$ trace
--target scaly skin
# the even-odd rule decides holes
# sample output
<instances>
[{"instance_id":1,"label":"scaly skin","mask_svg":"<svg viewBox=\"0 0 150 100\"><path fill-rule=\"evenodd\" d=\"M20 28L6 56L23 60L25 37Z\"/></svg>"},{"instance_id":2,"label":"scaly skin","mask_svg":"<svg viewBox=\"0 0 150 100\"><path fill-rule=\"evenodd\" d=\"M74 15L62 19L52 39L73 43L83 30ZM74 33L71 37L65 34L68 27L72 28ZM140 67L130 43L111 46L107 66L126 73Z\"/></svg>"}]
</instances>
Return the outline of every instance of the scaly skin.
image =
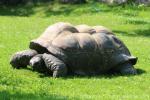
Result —
<instances>
[{"instance_id":1,"label":"scaly skin","mask_svg":"<svg viewBox=\"0 0 150 100\"><path fill-rule=\"evenodd\" d=\"M15 53L12 57L10 61L10 65L11 64L13 68L18 68L16 69L22 68L26 68L27 66L28 64L29 66L29 62L32 57L38 54L35 50L34 50L28 49L30 50L26 50Z\"/></svg>"},{"instance_id":2,"label":"scaly skin","mask_svg":"<svg viewBox=\"0 0 150 100\"><path fill-rule=\"evenodd\" d=\"M137 73L136 69L131 65L133 64L127 63L123 64L122 64L120 69L120 73L124 75L136 75Z\"/></svg>"},{"instance_id":3,"label":"scaly skin","mask_svg":"<svg viewBox=\"0 0 150 100\"><path fill-rule=\"evenodd\" d=\"M54 55L44 53L42 59L43 57L44 63L45 61L46 67L47 67L49 71L53 73L53 77L61 77L66 75L67 73L67 68L64 62L53 56Z\"/></svg>"},{"instance_id":4,"label":"scaly skin","mask_svg":"<svg viewBox=\"0 0 150 100\"><path fill-rule=\"evenodd\" d=\"M32 58L31 59L29 63L29 64L33 69L33 70L41 73L45 73L47 70L46 66L43 59L42 58L43 54L38 54Z\"/></svg>"}]
</instances>

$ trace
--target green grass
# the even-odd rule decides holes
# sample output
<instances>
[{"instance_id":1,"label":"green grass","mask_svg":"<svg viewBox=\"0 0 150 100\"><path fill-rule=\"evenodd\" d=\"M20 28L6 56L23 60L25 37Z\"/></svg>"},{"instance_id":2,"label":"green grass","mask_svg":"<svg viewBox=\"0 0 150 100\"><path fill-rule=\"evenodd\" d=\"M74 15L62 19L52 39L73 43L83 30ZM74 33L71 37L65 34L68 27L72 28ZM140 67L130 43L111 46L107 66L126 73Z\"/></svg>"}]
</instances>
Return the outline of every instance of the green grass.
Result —
<instances>
[{"instance_id":1,"label":"green grass","mask_svg":"<svg viewBox=\"0 0 150 100\"><path fill-rule=\"evenodd\" d=\"M150 7L137 7L133 6L117 7L112 7L100 4L96 4L76 5L75 6L69 5L62 5L54 4L53 6L48 4L44 5L35 6L30 5L22 7L0 7L0 100L6 100L13 99L11 100L30 99L36 100L65 99L75 99L79 99L87 100L85 99L104 100L150 100L150 85L150 68L149 64L150 60ZM60 21L64 21L69 22L75 24L79 24L84 23L90 25L103 25L113 30L118 37L125 43L133 54L139 58L138 62L135 67L139 70L139 75L131 76L109 75L105 75L93 77L75 77L59 78L55 79L51 77L45 77L42 75L33 71L24 69L19 70L15 69L12 69L9 63L9 60L12 54L18 51L23 50L28 48L29 41L39 36L44 30L47 26L54 23Z\"/></svg>"}]
</instances>

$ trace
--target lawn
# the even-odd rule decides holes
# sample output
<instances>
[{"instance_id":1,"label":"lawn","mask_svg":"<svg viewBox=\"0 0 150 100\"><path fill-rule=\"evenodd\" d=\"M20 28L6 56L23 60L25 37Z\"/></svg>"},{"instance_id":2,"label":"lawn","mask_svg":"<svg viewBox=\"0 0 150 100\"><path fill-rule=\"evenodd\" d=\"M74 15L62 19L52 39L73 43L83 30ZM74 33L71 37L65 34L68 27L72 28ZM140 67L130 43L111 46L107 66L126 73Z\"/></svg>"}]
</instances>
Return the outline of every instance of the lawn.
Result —
<instances>
[{"instance_id":1,"label":"lawn","mask_svg":"<svg viewBox=\"0 0 150 100\"><path fill-rule=\"evenodd\" d=\"M0 7L0 100L29 100L27 99L36 100L50 100L54 99L67 100L65 99L90 100L150 100L150 36L150 7L136 6L113 7L95 3L80 5L74 5L43 4L35 6L31 5L14 7ZM90 25L103 25L111 29L127 46L133 55L138 57L138 61L135 67L138 71L138 75L132 76L110 75L105 75L89 77L81 77L73 76L75 77L56 78L48 77L38 73L34 72L29 69L21 69L19 70L11 68L9 61L12 54L18 51L23 50L28 48L29 41L39 36L44 30L47 26L54 23L60 21L69 22L73 24L82 24L82 23Z\"/></svg>"}]
</instances>

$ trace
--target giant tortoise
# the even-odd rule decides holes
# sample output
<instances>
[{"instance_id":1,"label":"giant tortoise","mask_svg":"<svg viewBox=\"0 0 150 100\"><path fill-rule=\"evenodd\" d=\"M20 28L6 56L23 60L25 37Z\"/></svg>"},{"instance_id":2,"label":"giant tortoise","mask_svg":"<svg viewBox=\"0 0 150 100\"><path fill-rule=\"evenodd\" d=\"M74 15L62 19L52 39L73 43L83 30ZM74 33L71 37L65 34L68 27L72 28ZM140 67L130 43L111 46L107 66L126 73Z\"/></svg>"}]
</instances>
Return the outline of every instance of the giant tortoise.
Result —
<instances>
[{"instance_id":1,"label":"giant tortoise","mask_svg":"<svg viewBox=\"0 0 150 100\"><path fill-rule=\"evenodd\" d=\"M28 65L32 66L33 70L39 71L44 73L47 72L54 77L60 77L65 76L70 74L77 75L98 75L103 73L112 72L110 71L117 72L123 74L137 74L136 70L133 65L135 65L137 61L137 57L131 56L130 52L123 42L116 37L111 31L104 27L100 26L90 27L91 26L81 25L74 27L72 24L68 23L60 22L55 24L48 27L45 31L40 37L36 39L31 41L29 47L31 49L19 52L18 52L12 56L10 63L14 68L24 68ZM87 32L86 29L90 29Z\"/></svg>"}]
</instances>

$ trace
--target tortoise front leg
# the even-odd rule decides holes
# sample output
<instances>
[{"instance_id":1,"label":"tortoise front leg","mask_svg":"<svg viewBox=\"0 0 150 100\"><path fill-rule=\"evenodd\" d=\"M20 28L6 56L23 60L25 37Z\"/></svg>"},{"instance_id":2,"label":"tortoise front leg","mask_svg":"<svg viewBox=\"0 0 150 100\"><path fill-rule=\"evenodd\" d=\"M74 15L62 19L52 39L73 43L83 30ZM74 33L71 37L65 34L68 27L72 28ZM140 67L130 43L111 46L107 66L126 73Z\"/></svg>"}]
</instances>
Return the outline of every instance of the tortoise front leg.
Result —
<instances>
[{"instance_id":1,"label":"tortoise front leg","mask_svg":"<svg viewBox=\"0 0 150 100\"><path fill-rule=\"evenodd\" d=\"M47 71L47 69L44 62L43 57L42 59L43 54L38 54L33 57L31 59L29 63L33 70L41 73L46 73Z\"/></svg>"},{"instance_id":2,"label":"tortoise front leg","mask_svg":"<svg viewBox=\"0 0 150 100\"><path fill-rule=\"evenodd\" d=\"M30 50L26 50L15 53L12 57L10 61L10 65L11 64L13 68L26 68L27 66L28 64L29 66L29 62L32 57L38 54L35 50L28 49Z\"/></svg>"},{"instance_id":3,"label":"tortoise front leg","mask_svg":"<svg viewBox=\"0 0 150 100\"><path fill-rule=\"evenodd\" d=\"M43 54L43 59L45 63L45 64L48 69L49 70L53 72L53 77L61 77L66 75L67 73L67 68L64 62L54 56L50 54L45 54L47 53Z\"/></svg>"}]
</instances>

